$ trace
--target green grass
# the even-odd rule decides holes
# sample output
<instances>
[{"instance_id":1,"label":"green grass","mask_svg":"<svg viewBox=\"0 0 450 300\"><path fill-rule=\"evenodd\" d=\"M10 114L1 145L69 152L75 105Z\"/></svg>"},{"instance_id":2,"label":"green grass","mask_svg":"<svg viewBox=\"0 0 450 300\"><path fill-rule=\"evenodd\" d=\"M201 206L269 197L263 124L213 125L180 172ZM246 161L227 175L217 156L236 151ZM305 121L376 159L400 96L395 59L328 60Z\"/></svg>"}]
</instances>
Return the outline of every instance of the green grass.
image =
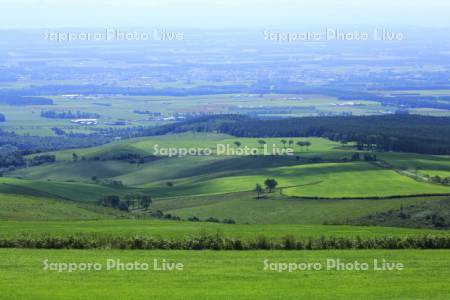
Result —
<instances>
[{"instance_id":1,"label":"green grass","mask_svg":"<svg viewBox=\"0 0 450 300\"><path fill-rule=\"evenodd\" d=\"M181 197L157 200L153 205L153 209L160 209L165 212L184 218L195 216L204 219L215 217L221 219L230 218L239 223L266 224L275 223L308 224L345 223L354 219L381 212L392 210L399 210L402 206L418 204L422 202L444 200L450 197L416 197L396 199L347 199L343 200L337 199L326 200L312 199L297 199L271 194L269 198L257 200L254 193L233 193L225 195Z\"/></svg>"},{"instance_id":2,"label":"green grass","mask_svg":"<svg viewBox=\"0 0 450 300\"><path fill-rule=\"evenodd\" d=\"M344 237L354 237L413 236L428 234L449 235L450 232L428 229L420 229L385 227L352 226L344 225L309 225L287 224L225 224L201 222L188 222L157 220L148 220L114 219L115 220L53 221L0 221L0 228L1 236L10 237L25 235L37 237L42 235L59 236L64 236L80 234L92 234L98 236L131 236L140 235L144 236L179 239L192 235L198 235L204 233L213 234L220 233L227 237L250 239L263 235L271 239L278 240L285 235L292 235L300 239L323 236Z\"/></svg>"},{"instance_id":3,"label":"green grass","mask_svg":"<svg viewBox=\"0 0 450 300\"><path fill-rule=\"evenodd\" d=\"M349 162L347 163L324 163L271 168L246 169L242 166L233 174L219 173L212 177L206 175L192 176L176 181L174 187L167 187L164 182L154 182L143 186L148 193L160 197L199 195L210 195L227 193L239 191L250 191L254 189L256 183L262 184L266 178L276 178L285 195L301 197L342 198L354 198L400 196L427 194L450 194L450 187L429 184L416 181L406 176L401 175L392 170L383 169L364 162Z\"/></svg>"},{"instance_id":4,"label":"green grass","mask_svg":"<svg viewBox=\"0 0 450 300\"><path fill-rule=\"evenodd\" d=\"M439 251L407 250L396 251L382 250L338 251L249 251L245 252L203 251L172 251L68 250L35 250L1 249L0 254L2 258L0 265L0 288L4 299L190 299L443 299L450 299L450 287L447 280L450 275L450 251L446 250ZM327 259L339 259L343 262L357 262L373 264L374 259L401 262L404 266L404 271L340 271L323 269L319 271L276 272L264 270L264 262L267 258L268 262L283 263L318 262L325 265ZM133 262L148 263L151 267L149 271L107 271L105 266L101 271L62 273L43 270L43 262L46 258L49 262L68 263L97 262L104 265L107 259L118 259L124 262ZM183 271L156 271L152 269L153 259L183 263Z\"/></svg>"},{"instance_id":5,"label":"green grass","mask_svg":"<svg viewBox=\"0 0 450 300\"><path fill-rule=\"evenodd\" d=\"M80 201L84 202L91 201L95 201L100 197L105 195L124 194L128 192L132 192L133 190L122 188L115 188L94 184L74 182L39 181L37 180L26 180L11 178L0 178L0 193L30 195L54 198L60 198Z\"/></svg>"},{"instance_id":6,"label":"green grass","mask_svg":"<svg viewBox=\"0 0 450 300\"><path fill-rule=\"evenodd\" d=\"M105 145L83 149L75 149L52 152L48 153L54 154L58 160L64 160L68 161L72 160L72 153L77 153L80 157L84 156L88 158L96 156L98 157L107 158L115 154L125 153L135 153L143 155L153 155L155 151L154 146L157 145L161 148L209 148L215 150L218 144L227 145L235 149L234 141L240 141L243 145L240 147L259 148L257 141L261 138L242 138L234 137L224 134L206 133L186 132L186 133L163 135L165 136L157 136L116 141ZM294 142L301 141L310 141L311 145L307 152L305 147L303 151L298 147L294 143L293 147L296 153L301 153L308 156L325 152L336 152L336 148L341 144L326 139L310 137L312 138L284 138L286 140L292 139ZM268 151L272 151L273 145L282 148L283 144L281 142L282 138L263 138L267 143ZM262 153L262 150L258 150Z\"/></svg>"},{"instance_id":7,"label":"green grass","mask_svg":"<svg viewBox=\"0 0 450 300\"><path fill-rule=\"evenodd\" d=\"M438 170L444 172L450 172L450 156L438 156L417 154L407 153L400 153L390 152L388 153L379 153L378 156L381 159L387 162L396 168L400 169L419 170Z\"/></svg>"},{"instance_id":8,"label":"green grass","mask_svg":"<svg viewBox=\"0 0 450 300\"><path fill-rule=\"evenodd\" d=\"M95 206L87 206L89 205L74 202L61 200L57 200L24 195L14 195L0 194L0 220L29 220L93 220L116 217L122 214L117 211Z\"/></svg>"},{"instance_id":9,"label":"green grass","mask_svg":"<svg viewBox=\"0 0 450 300\"><path fill-rule=\"evenodd\" d=\"M196 216L202 219L212 217L233 219L240 223L287 223L302 224L347 223L347 221L390 210L397 210L403 205L410 205L435 198L418 198L379 200L361 200L361 198L402 196L430 194L450 194L450 187L420 182L390 169L381 168L366 162L328 162L311 164L308 159L314 157L330 159L349 157L354 150L329 140L317 138L293 140L309 140L312 144L309 150L300 151L296 146L298 158L263 156L252 157L212 156L162 158L142 164L133 164L122 161L70 161L74 151L80 156L110 158L116 154L130 151L146 155L152 154L154 144L170 147L214 147L217 143L233 145L234 141L239 140L243 147L257 147L257 139L233 138L226 135L205 133L184 133L180 134L120 141L94 148L54 152L59 160L55 163L17 170L6 175L14 178L0 178L0 193L20 194L54 198L62 198L80 201L95 201L101 196L114 194L123 195L133 192L144 192L156 199L153 208L185 218ZM397 153L376 153L380 158L392 165L394 169L418 169L420 173L429 170L443 174L450 169L448 157ZM262 184L266 178L276 178L285 197L279 196L279 189L267 199L256 200L253 190L256 183ZM94 176L119 180L128 187L114 188L97 184L90 179ZM280 139L265 139L269 144L274 143L281 147ZM295 198L326 198L331 200L308 200ZM355 200L340 200L336 198L351 198ZM174 186L166 185L170 181Z\"/></svg>"},{"instance_id":10,"label":"green grass","mask_svg":"<svg viewBox=\"0 0 450 300\"><path fill-rule=\"evenodd\" d=\"M419 182L390 170L380 168L364 162L329 163L298 165L298 161L288 157L195 157L165 158L140 165L117 161L85 161L76 163L62 162L18 170L8 175L26 179L0 179L1 184L20 186L75 200L92 201L103 195L123 192L109 187L96 185L90 177L109 178L122 181L126 186L139 188L155 197L167 197L197 195L214 195L240 191L243 192L253 190L256 183L262 184L266 178L275 178L283 189L283 193L289 196L332 198L344 198L379 197L430 194L445 194L450 193L449 187ZM169 180L175 185L169 188L166 184ZM70 180L79 182L60 182ZM0 191L5 187L0 184Z\"/></svg>"},{"instance_id":11,"label":"green grass","mask_svg":"<svg viewBox=\"0 0 450 300\"><path fill-rule=\"evenodd\" d=\"M432 194L445 194L450 193L450 187L434 185L415 181L414 179L399 174L392 170L383 169L366 163L342 163L340 164L322 164L287 168L287 171L291 171L299 177L304 178L307 182L311 175L317 178L317 184L313 184L284 189L283 193L290 196L309 197L339 198L344 197L354 198L363 197L381 197L409 195Z\"/></svg>"},{"instance_id":12,"label":"green grass","mask_svg":"<svg viewBox=\"0 0 450 300\"><path fill-rule=\"evenodd\" d=\"M19 178L35 180L69 181L70 180L91 182L91 178L95 176L99 178L108 178L118 176L128 172L133 172L138 168L137 165L122 161L80 161L76 163L65 161L48 164L38 166L20 169L10 173L9 176Z\"/></svg>"}]
</instances>

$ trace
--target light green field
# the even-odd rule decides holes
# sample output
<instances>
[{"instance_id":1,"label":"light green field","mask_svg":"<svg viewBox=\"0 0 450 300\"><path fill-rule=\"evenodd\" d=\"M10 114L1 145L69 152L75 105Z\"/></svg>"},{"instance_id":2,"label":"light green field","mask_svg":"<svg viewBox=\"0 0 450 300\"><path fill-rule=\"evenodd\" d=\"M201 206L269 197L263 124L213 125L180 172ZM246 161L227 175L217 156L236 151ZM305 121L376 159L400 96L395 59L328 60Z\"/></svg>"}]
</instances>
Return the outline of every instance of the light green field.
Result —
<instances>
[{"instance_id":1,"label":"light green field","mask_svg":"<svg viewBox=\"0 0 450 300\"><path fill-rule=\"evenodd\" d=\"M72 160L72 153L77 153L80 157L84 156L88 158L96 156L107 159L115 154L126 153L134 153L144 155L155 155L154 145L158 145L161 148L207 148L215 150L218 144L230 146L232 148L236 148L234 141L240 141L242 144L241 148L247 147L252 148L259 148L260 145L256 142L261 138L243 138L233 137L224 134L200 133L186 132L188 133L174 134L117 141L105 145L83 149L77 149L53 152L49 153L55 155L57 160ZM297 141L308 141L312 143L308 150L304 147L303 152L295 143L292 147L296 153L310 156L318 153L333 152L337 152L337 148L341 146L340 143L321 138L264 138L263 140L267 142L268 152L272 151L273 145L280 148L284 148L281 139ZM259 154L263 154L263 150L259 149Z\"/></svg>"},{"instance_id":2,"label":"light green field","mask_svg":"<svg viewBox=\"0 0 450 300\"><path fill-rule=\"evenodd\" d=\"M445 186L430 185L430 184L418 182L408 177L400 175L392 170L381 169L367 163L350 163L348 164L321 164L310 166L293 167L293 172L300 170L309 174L315 174L320 182L314 184L284 189L283 192L287 195L292 196L338 198L345 197L356 198L370 196L379 197L407 195L450 193L450 188Z\"/></svg>"},{"instance_id":3,"label":"light green field","mask_svg":"<svg viewBox=\"0 0 450 300\"><path fill-rule=\"evenodd\" d=\"M163 183L152 183L144 186L149 193L159 196L197 195L218 194L240 191L251 191L257 183L263 183L266 178L275 178L283 190L283 194L290 196L330 198L353 198L399 196L429 194L449 194L450 190L449 186L441 186L418 182L406 176L401 175L392 170L383 169L364 162L349 162L347 163L330 163L314 164L252 170L243 169L232 176L224 174L211 179L206 176L191 177L176 181L174 187L169 188Z\"/></svg>"},{"instance_id":4,"label":"light green field","mask_svg":"<svg viewBox=\"0 0 450 300\"><path fill-rule=\"evenodd\" d=\"M447 280L450 275L450 251L446 250L421 251L409 250L394 251L378 250L344 251L248 251L244 252L184 251L133 251L99 250L80 251L72 250L37 250L1 249L0 254L2 258L0 265L0 287L3 299L170 299L397 299L450 299L450 287ZM69 273L43 270L45 258L50 262L63 263L100 263L103 268L99 271L80 271ZM269 263L321 263L322 270L283 272L264 270L264 260ZM370 264L369 271L348 271L326 270L326 259L332 259L347 263L356 261ZM148 271L129 271L107 270L106 259L118 259L122 262L133 262L146 263L150 266ZM373 259L397 262L404 264L404 271L373 271ZM183 264L183 271L163 271L153 270L153 259Z\"/></svg>"},{"instance_id":5,"label":"light green field","mask_svg":"<svg viewBox=\"0 0 450 300\"><path fill-rule=\"evenodd\" d=\"M406 170L410 172L419 174L419 175L432 177L436 176L440 176L442 178L450 177L450 157L446 156L434 156L417 154L405 153L381 153L380 157L394 167L399 169Z\"/></svg>"}]
</instances>

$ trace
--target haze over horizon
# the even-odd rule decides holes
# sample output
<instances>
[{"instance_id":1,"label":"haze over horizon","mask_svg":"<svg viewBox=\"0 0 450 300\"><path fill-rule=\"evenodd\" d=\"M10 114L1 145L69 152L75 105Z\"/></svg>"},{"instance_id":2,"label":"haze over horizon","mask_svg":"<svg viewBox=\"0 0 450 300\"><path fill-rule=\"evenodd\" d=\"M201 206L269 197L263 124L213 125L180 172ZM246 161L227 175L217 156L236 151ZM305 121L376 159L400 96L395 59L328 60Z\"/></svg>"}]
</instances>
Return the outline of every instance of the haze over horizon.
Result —
<instances>
[{"instance_id":1,"label":"haze over horizon","mask_svg":"<svg viewBox=\"0 0 450 300\"><path fill-rule=\"evenodd\" d=\"M403 26L450 27L450 19L447 14L450 9L450 2L442 0L415 0L410 1L402 0L394 2L383 0L369 0L364 2L352 0L335 1L331 0L319 0L312 3L308 1L282 0L277 1L269 0L258 1L254 0L241 1L235 0L195 0L187 2L179 0L168 0L164 1L154 0L147 1L141 0L98 0L94 1L82 0L1 0L0 4L2 8L0 12L0 29L48 28L69 27L155 27L183 27L216 28L292 27L329 24L352 25Z\"/></svg>"}]
</instances>

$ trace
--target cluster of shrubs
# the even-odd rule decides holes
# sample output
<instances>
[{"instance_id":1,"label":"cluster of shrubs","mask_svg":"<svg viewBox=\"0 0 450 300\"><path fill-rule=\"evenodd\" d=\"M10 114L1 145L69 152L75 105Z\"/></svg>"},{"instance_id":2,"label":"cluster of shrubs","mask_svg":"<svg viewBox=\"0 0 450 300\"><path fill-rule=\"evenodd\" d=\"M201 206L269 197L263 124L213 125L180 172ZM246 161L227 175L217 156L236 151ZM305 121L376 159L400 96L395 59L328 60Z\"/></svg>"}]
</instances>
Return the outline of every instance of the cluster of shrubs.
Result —
<instances>
[{"instance_id":1,"label":"cluster of shrubs","mask_svg":"<svg viewBox=\"0 0 450 300\"><path fill-rule=\"evenodd\" d=\"M428 215L427 214L426 219L430 221L433 225L435 227L441 229L448 228L450 225L444 217L439 215L435 213L436 214Z\"/></svg>"},{"instance_id":2,"label":"cluster of shrubs","mask_svg":"<svg viewBox=\"0 0 450 300\"><path fill-rule=\"evenodd\" d=\"M152 202L152 198L148 195L136 194L128 194L123 197L123 199L116 195L110 195L102 197L98 199L97 203L102 206L109 207L117 209L124 211L129 211L135 209L146 209L150 206Z\"/></svg>"},{"instance_id":3,"label":"cluster of shrubs","mask_svg":"<svg viewBox=\"0 0 450 300\"><path fill-rule=\"evenodd\" d=\"M443 178L437 175L438 176L434 176L430 178L430 181L437 184L450 185L450 177L447 177Z\"/></svg>"},{"instance_id":4,"label":"cluster of shrubs","mask_svg":"<svg viewBox=\"0 0 450 300\"><path fill-rule=\"evenodd\" d=\"M165 219L179 221L182 219L178 216L173 215L169 213L165 214L160 210L158 210L151 213L152 218L153 217L161 219Z\"/></svg>"},{"instance_id":5,"label":"cluster of shrubs","mask_svg":"<svg viewBox=\"0 0 450 300\"><path fill-rule=\"evenodd\" d=\"M153 161L158 159L158 157L152 155L148 155L144 156L136 153L126 152L125 153L109 154L107 154L99 156L95 156L89 157L89 160L98 161L105 161L112 160L125 161L130 163L139 164L143 164L148 162Z\"/></svg>"},{"instance_id":6,"label":"cluster of shrubs","mask_svg":"<svg viewBox=\"0 0 450 300\"><path fill-rule=\"evenodd\" d=\"M217 223L232 224L236 224L235 220L231 219L225 219L221 220L217 218L213 217L210 217L206 219L202 220L199 218L195 216L186 219L186 221L197 222L206 222ZM165 213L159 210L158 210L151 213L151 216L161 219L165 219L172 220L180 221L182 220L179 216L173 215L169 213L165 214Z\"/></svg>"},{"instance_id":7,"label":"cluster of shrubs","mask_svg":"<svg viewBox=\"0 0 450 300\"><path fill-rule=\"evenodd\" d=\"M225 219L221 220L217 218L213 217L210 217L206 219L202 220L197 217L194 216L187 219L187 221L198 222L204 222L219 223L230 224L234 224L236 223L235 220L231 219Z\"/></svg>"},{"instance_id":8,"label":"cluster of shrubs","mask_svg":"<svg viewBox=\"0 0 450 300\"><path fill-rule=\"evenodd\" d=\"M29 160L28 165L31 166L36 166L41 165L45 163L54 163L56 160L56 156L54 155L45 154L43 155L38 155Z\"/></svg>"},{"instance_id":9,"label":"cluster of shrubs","mask_svg":"<svg viewBox=\"0 0 450 300\"><path fill-rule=\"evenodd\" d=\"M382 237L323 237L299 239L293 236L285 236L279 240L275 240L262 235L254 239L245 240L237 238L224 237L219 234L202 234L197 236L192 236L181 239L167 239L155 237L139 236L109 236L87 235L73 235L64 237L50 236L32 237L28 236L0 238L0 248L25 248L48 249L93 249L97 248L110 249L165 249L188 250L307 250L362 249L450 249L450 236L440 236L432 235L401 237L386 236Z\"/></svg>"}]
</instances>

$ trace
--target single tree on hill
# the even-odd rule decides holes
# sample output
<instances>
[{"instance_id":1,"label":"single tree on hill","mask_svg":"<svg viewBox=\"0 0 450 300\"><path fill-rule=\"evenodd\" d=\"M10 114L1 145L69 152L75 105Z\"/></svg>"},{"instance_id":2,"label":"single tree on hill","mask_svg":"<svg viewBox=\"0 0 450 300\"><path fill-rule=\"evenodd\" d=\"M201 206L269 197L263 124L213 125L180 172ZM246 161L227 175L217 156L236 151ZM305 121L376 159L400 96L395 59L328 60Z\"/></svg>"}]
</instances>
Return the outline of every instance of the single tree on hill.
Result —
<instances>
[{"instance_id":1,"label":"single tree on hill","mask_svg":"<svg viewBox=\"0 0 450 300\"><path fill-rule=\"evenodd\" d=\"M305 142L301 141L300 141L296 143L301 149L302 152L303 150L304 145L305 147Z\"/></svg>"},{"instance_id":2,"label":"single tree on hill","mask_svg":"<svg viewBox=\"0 0 450 300\"><path fill-rule=\"evenodd\" d=\"M260 199L260 196L263 192L264 191L261 185L260 184L256 184L255 189L255 190L257 193L257 199Z\"/></svg>"},{"instance_id":3,"label":"single tree on hill","mask_svg":"<svg viewBox=\"0 0 450 300\"><path fill-rule=\"evenodd\" d=\"M307 141L305 141L304 144L305 145L307 150L310 150L308 149L311 145L311 142Z\"/></svg>"},{"instance_id":4,"label":"single tree on hill","mask_svg":"<svg viewBox=\"0 0 450 300\"><path fill-rule=\"evenodd\" d=\"M128 208L129 208L133 209L135 205L134 204L134 199L128 198L130 199L126 199L125 202Z\"/></svg>"},{"instance_id":5,"label":"single tree on hill","mask_svg":"<svg viewBox=\"0 0 450 300\"><path fill-rule=\"evenodd\" d=\"M273 191L276 187L278 184L278 182L274 179L266 179L264 183L267 188L269 192L273 192Z\"/></svg>"},{"instance_id":6,"label":"single tree on hill","mask_svg":"<svg viewBox=\"0 0 450 300\"><path fill-rule=\"evenodd\" d=\"M151 205L152 201L151 197L146 195L144 195L140 200L140 204L142 208L147 209Z\"/></svg>"},{"instance_id":7,"label":"single tree on hill","mask_svg":"<svg viewBox=\"0 0 450 300\"><path fill-rule=\"evenodd\" d=\"M263 147L266 143L266 141L265 141L261 139L262 140L258 140L258 145L259 143L261 150Z\"/></svg>"}]
</instances>

